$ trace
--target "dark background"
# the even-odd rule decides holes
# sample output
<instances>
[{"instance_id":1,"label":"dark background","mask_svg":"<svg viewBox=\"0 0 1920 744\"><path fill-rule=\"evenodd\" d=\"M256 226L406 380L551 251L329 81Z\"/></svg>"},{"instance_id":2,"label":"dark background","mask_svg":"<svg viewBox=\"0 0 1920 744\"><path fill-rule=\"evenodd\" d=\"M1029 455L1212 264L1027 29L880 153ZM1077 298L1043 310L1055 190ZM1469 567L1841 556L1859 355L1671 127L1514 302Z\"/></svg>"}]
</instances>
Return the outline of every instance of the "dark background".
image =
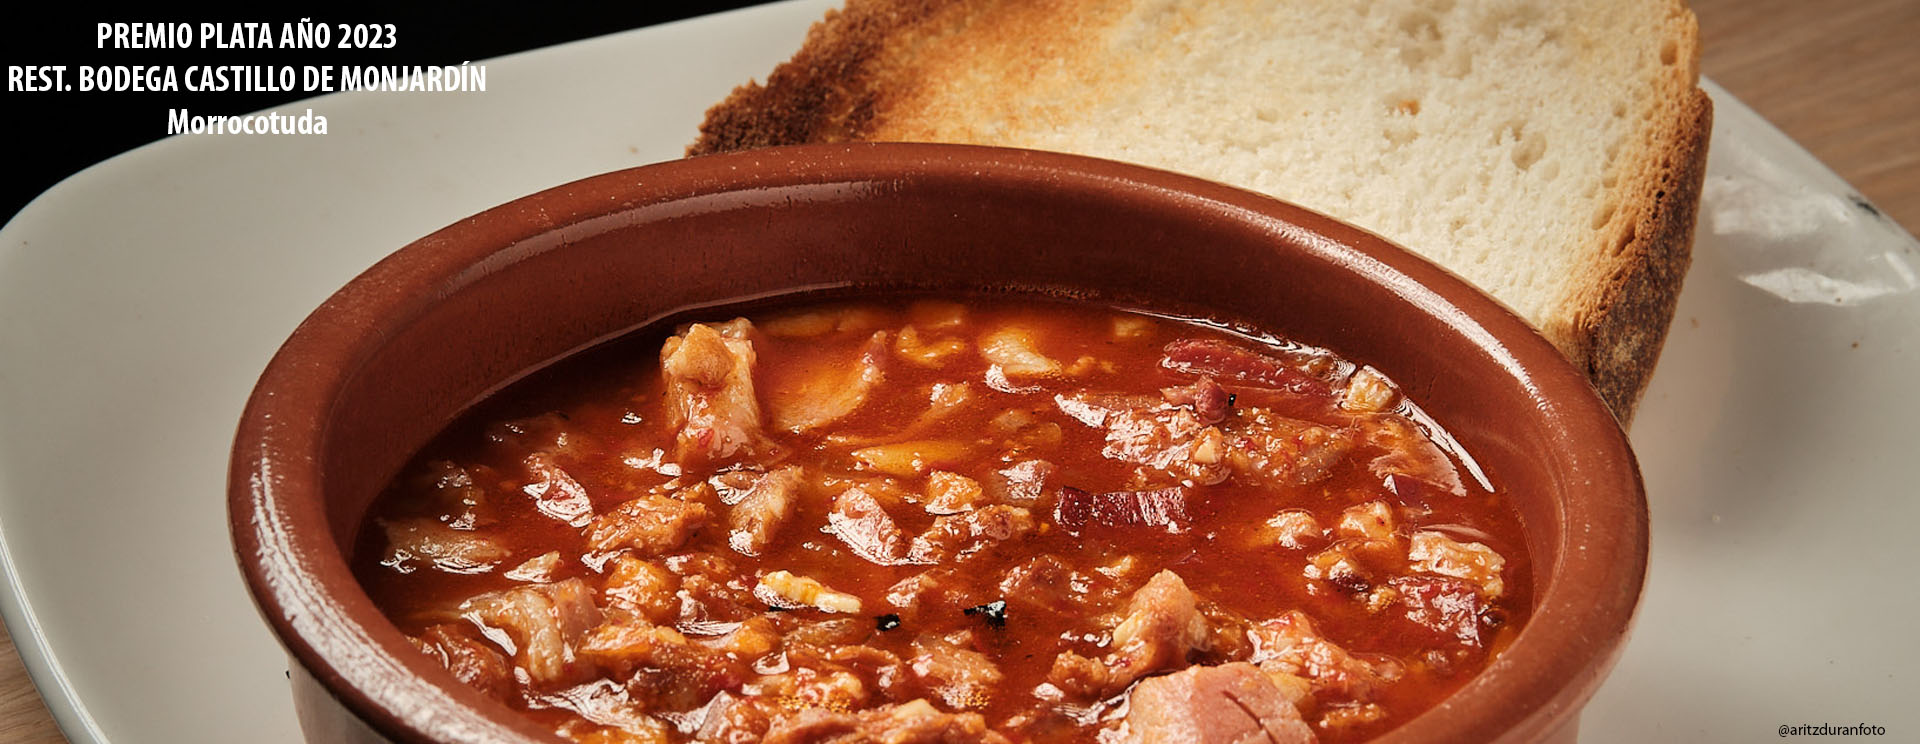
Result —
<instances>
[{"instance_id":1,"label":"dark background","mask_svg":"<svg viewBox=\"0 0 1920 744\"><path fill-rule=\"evenodd\" d=\"M49 4L47 21L31 20L9 12L7 43L0 46L0 65L67 65L66 81L77 86L78 65L171 65L181 70L195 64L246 65L454 65L753 4L756 0L700 0L693 2L626 1L617 3L413 4L388 3L379 5L286 3L153 5L139 11L113 10L87 3ZM194 115L239 115L318 95L300 90L284 93L18 92L0 88L6 188L0 212L8 221L31 200L61 180L96 163L166 136L166 114L172 108L190 108ZM95 48L95 24L103 22L231 23L260 22L273 24L277 42L280 23L296 23L302 18L325 23L391 23L397 27L396 46L391 50L297 49L142 49Z\"/></svg>"}]
</instances>

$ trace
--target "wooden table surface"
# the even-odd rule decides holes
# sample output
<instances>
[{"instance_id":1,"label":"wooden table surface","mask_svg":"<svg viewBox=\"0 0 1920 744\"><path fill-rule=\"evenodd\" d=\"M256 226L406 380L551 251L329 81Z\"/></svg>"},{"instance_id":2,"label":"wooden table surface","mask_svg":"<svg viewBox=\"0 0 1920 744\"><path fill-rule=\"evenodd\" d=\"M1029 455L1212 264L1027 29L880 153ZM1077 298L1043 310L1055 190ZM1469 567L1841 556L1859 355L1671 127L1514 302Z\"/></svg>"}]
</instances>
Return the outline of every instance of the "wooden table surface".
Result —
<instances>
[{"instance_id":1,"label":"wooden table surface","mask_svg":"<svg viewBox=\"0 0 1920 744\"><path fill-rule=\"evenodd\" d=\"M1911 232L1920 232L1920 42L1920 0L1850 0L1841 3L1812 0L1694 0L1704 46L1701 70L1802 144ZM27 744L65 742L27 676L5 631L0 629L0 741Z\"/></svg>"}]
</instances>

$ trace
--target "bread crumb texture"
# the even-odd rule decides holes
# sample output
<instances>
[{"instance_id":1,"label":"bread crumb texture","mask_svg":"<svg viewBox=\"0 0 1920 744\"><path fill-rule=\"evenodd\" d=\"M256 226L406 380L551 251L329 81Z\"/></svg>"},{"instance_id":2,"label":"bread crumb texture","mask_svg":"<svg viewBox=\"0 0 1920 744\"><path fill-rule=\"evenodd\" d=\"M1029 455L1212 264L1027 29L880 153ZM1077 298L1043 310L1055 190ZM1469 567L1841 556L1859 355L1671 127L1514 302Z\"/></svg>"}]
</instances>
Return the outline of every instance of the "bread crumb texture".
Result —
<instances>
[{"instance_id":1,"label":"bread crumb texture","mask_svg":"<svg viewBox=\"0 0 1920 744\"><path fill-rule=\"evenodd\" d=\"M807 46L763 85L745 85L711 112L692 153L809 141L932 141L1003 145L1081 153L1185 172L1266 193L1355 223L1426 256L1494 295L1528 319L1585 370L1624 420L1650 375L1687 265L1710 111L1697 82L1697 32L1693 15L1677 2L1426 0L1356 3L1337 0L992 0L961 3L851 0L812 31Z\"/></svg>"}]
</instances>

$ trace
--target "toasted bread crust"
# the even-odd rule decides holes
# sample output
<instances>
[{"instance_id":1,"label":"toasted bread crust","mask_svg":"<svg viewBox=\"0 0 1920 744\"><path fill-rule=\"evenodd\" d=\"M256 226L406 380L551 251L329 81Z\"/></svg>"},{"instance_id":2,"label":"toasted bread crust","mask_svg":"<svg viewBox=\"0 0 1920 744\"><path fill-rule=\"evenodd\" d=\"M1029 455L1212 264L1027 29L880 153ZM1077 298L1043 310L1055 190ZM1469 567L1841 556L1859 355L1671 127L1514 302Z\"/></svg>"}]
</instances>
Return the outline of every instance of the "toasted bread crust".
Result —
<instances>
[{"instance_id":1,"label":"toasted bread crust","mask_svg":"<svg viewBox=\"0 0 1920 744\"><path fill-rule=\"evenodd\" d=\"M777 66L764 84L749 82L735 88L728 97L708 110L697 140L686 150L689 156L788 144L855 141L871 130L873 115L888 92L876 78L885 45L901 37L901 31L924 21L948 4L938 0L850 0L843 10L831 10L810 28L805 43L792 59Z\"/></svg>"},{"instance_id":2,"label":"toasted bread crust","mask_svg":"<svg viewBox=\"0 0 1920 744\"><path fill-rule=\"evenodd\" d=\"M1696 87L1678 108L1672 137L1642 189L1652 195L1625 223L1626 227L1616 240L1620 248L1610 261L1596 266L1596 274L1572 299L1561 323L1541 329L1585 373L1624 426L1628 424L1654 370L1674 313L1685 275L1691 263L1691 250L1712 122L1712 104L1706 93Z\"/></svg>"},{"instance_id":3,"label":"toasted bread crust","mask_svg":"<svg viewBox=\"0 0 1920 744\"><path fill-rule=\"evenodd\" d=\"M1667 29L1671 58L1658 109L1643 130L1644 149L1636 166L1623 173L1617 191L1624 195L1617 214L1590 240L1588 270L1549 313L1530 319L1590 380L1624 425L1628 423L1655 367L1691 257L1691 245L1711 126L1711 101L1697 86L1698 35L1691 13L1676 3ZM709 110L689 156L784 144L864 140L901 128L887 119L889 110L919 94L923 81L897 68L894 60L910 58L914 46L961 23L966 4L945 0L848 0L845 8L814 24L801 51L773 71L765 85L746 83ZM1027 12L1045 5L1045 0L1012 0L1000 9Z\"/></svg>"}]
</instances>

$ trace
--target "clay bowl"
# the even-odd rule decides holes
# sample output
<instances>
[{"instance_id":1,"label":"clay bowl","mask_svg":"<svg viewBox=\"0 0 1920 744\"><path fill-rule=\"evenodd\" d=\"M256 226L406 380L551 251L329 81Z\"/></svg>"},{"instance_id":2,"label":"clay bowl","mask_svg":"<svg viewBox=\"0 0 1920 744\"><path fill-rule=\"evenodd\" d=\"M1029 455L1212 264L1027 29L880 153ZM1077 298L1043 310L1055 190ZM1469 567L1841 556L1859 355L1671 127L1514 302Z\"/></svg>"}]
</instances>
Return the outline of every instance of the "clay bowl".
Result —
<instances>
[{"instance_id":1,"label":"clay bowl","mask_svg":"<svg viewBox=\"0 0 1920 744\"><path fill-rule=\"evenodd\" d=\"M597 176L526 197L456 223L395 253L340 290L303 323L267 367L240 421L230 472L230 516L238 561L263 615L289 651L300 720L310 741L551 742L554 736L457 682L380 615L350 574L345 556L368 503L403 462L463 408L530 369L690 307L825 288L1030 288L1196 316L1236 319L1374 365L1396 380L1504 484L1522 514L1535 573L1533 618L1509 649L1451 699L1379 739L1383 742L1570 741L1580 710L1609 669L1626 636L1646 570L1647 512L1635 462L1619 427L1582 377L1518 317L1453 276L1363 231L1290 205L1211 182L1124 164L1029 151L934 145L849 145L785 148L672 162Z\"/></svg>"}]
</instances>

